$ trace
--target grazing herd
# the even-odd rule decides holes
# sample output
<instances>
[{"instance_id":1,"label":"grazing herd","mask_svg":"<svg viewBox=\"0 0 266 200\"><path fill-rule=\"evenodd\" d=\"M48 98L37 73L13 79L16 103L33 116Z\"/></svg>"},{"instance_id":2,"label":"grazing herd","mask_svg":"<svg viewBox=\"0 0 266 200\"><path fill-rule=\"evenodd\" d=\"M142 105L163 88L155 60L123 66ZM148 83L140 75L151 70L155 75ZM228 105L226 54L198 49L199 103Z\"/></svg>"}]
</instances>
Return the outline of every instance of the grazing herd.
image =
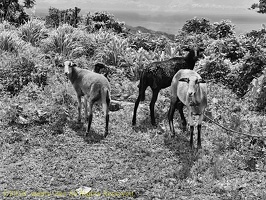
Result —
<instances>
[{"instance_id":1,"label":"grazing herd","mask_svg":"<svg viewBox=\"0 0 266 200\"><path fill-rule=\"evenodd\" d=\"M145 90L149 85L152 90L152 98L150 104L150 110L151 124L156 125L154 114L154 107L160 90L171 86L171 102L168 114L168 119L172 136L175 136L173 120L175 109L178 109L181 117L183 130L186 130L187 123L183 111L183 107L186 106L188 111L188 121L190 128L190 146L193 147L193 136L194 128L192 115L199 115L197 126L198 134L198 148L201 148L201 124L203 119L204 111L207 105L207 87L205 82L197 72L193 71L195 64L199 58L203 57L203 53L204 49L200 48L185 49L189 53L184 57L176 57L163 61L154 62L149 65L143 70L140 78L138 98L135 103L132 122L132 126L136 124L136 119L137 111L140 101L145 101ZM64 71L71 82L76 92L78 101L78 120L80 123L81 117L81 97L84 96L85 118L88 123L86 131L86 136L88 136L90 129L93 115L92 110L94 103L101 102L105 116L106 123L104 136L108 136L109 112L109 106L111 99L111 90L109 82L106 75L99 74L100 70L104 68L104 64L98 63L95 65L94 72L77 67L76 64L71 61L64 61ZM87 104L89 105L87 110Z\"/></svg>"}]
</instances>

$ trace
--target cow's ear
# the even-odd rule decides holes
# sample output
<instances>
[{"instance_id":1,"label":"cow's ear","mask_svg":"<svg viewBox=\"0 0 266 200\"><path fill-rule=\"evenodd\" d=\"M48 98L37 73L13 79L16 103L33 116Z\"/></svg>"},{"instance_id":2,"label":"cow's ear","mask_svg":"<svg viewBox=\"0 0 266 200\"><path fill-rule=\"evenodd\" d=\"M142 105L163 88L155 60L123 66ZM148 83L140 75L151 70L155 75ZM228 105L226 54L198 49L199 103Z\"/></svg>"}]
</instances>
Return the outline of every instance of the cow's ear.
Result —
<instances>
[{"instance_id":1,"label":"cow's ear","mask_svg":"<svg viewBox=\"0 0 266 200\"><path fill-rule=\"evenodd\" d=\"M60 68L63 68L65 66L61 63L60 62L57 66Z\"/></svg>"},{"instance_id":2,"label":"cow's ear","mask_svg":"<svg viewBox=\"0 0 266 200\"><path fill-rule=\"evenodd\" d=\"M198 48L199 53L200 52L204 52L205 49L203 47L199 47L201 48Z\"/></svg>"},{"instance_id":3,"label":"cow's ear","mask_svg":"<svg viewBox=\"0 0 266 200\"><path fill-rule=\"evenodd\" d=\"M75 63L71 62L70 65L72 67L76 67L78 65Z\"/></svg>"},{"instance_id":4,"label":"cow's ear","mask_svg":"<svg viewBox=\"0 0 266 200\"><path fill-rule=\"evenodd\" d=\"M190 48L185 46L186 47L183 47L184 52L185 51L189 51L188 52L192 49Z\"/></svg>"},{"instance_id":5,"label":"cow's ear","mask_svg":"<svg viewBox=\"0 0 266 200\"><path fill-rule=\"evenodd\" d=\"M189 79L187 78L183 78L179 79L180 82L184 82L188 83L189 81Z\"/></svg>"},{"instance_id":6,"label":"cow's ear","mask_svg":"<svg viewBox=\"0 0 266 200\"><path fill-rule=\"evenodd\" d=\"M201 79L198 79L197 81L198 85L200 83L206 83L205 80Z\"/></svg>"}]
</instances>

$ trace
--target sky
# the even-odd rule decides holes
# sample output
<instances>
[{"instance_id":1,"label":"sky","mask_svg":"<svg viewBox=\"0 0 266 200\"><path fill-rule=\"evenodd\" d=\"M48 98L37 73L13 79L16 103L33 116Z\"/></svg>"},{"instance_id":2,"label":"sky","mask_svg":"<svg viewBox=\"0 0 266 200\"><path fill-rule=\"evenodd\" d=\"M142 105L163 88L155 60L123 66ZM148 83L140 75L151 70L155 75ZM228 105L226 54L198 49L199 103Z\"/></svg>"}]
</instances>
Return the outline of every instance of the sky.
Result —
<instances>
[{"instance_id":1,"label":"sky","mask_svg":"<svg viewBox=\"0 0 266 200\"><path fill-rule=\"evenodd\" d=\"M241 33L255 29L256 30L261 29L261 24L266 22L266 14L259 14L254 10L247 9L254 3L258 3L259 0L36 0L36 13L41 12L48 12L48 7L54 7L60 9L64 9L76 7L81 8L83 14L90 12L101 11L107 11L110 13L114 14L115 18L128 24L134 26L143 26L150 29L163 31L174 34L178 32L178 31L186 21L195 17L203 17L208 19L213 22L229 19L234 24L236 25L236 32Z\"/></svg>"}]
</instances>

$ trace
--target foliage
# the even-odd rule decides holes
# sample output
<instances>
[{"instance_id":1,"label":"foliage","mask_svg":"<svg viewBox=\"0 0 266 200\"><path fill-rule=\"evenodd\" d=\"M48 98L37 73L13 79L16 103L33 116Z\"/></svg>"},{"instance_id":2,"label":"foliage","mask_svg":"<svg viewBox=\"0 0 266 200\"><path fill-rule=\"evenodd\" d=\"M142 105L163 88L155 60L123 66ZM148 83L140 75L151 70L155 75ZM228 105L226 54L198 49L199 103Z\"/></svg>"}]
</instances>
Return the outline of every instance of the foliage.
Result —
<instances>
[{"instance_id":1,"label":"foliage","mask_svg":"<svg viewBox=\"0 0 266 200\"><path fill-rule=\"evenodd\" d=\"M36 68L35 63L30 60L24 57L19 57L11 55L12 56L6 56L11 60L9 61L4 60L2 61L0 71L1 69L0 77L1 83L3 88L2 89L12 95L18 94L22 88L28 84L30 82L34 82L39 86L43 86L47 85L47 71L45 71L41 68Z\"/></svg>"},{"instance_id":2,"label":"foliage","mask_svg":"<svg viewBox=\"0 0 266 200\"><path fill-rule=\"evenodd\" d=\"M81 21L81 17L77 15L80 13L81 9L77 7L76 6L73 10L72 8L64 10L60 10L56 8L51 7L50 6L48 15L46 16L45 23L48 27L52 27L55 28L59 27L60 24L68 24L74 27L77 27L77 24Z\"/></svg>"},{"instance_id":3,"label":"foliage","mask_svg":"<svg viewBox=\"0 0 266 200\"><path fill-rule=\"evenodd\" d=\"M93 13L88 13L85 19L85 25L87 28L87 30L91 32L96 31L102 29L110 29L117 33L122 33L123 31L124 25L125 24L116 20L115 20L113 15L107 12L97 12Z\"/></svg>"},{"instance_id":4,"label":"foliage","mask_svg":"<svg viewBox=\"0 0 266 200\"><path fill-rule=\"evenodd\" d=\"M23 1L23 5L17 0L8 0L10 1L3 0L0 4L0 20L1 22L5 21L9 21L11 23L18 25L22 24L29 20L29 17L24 10L26 8L31 8L34 6L35 2L35 0L25 0Z\"/></svg>"},{"instance_id":5,"label":"foliage","mask_svg":"<svg viewBox=\"0 0 266 200\"><path fill-rule=\"evenodd\" d=\"M222 52L223 53L224 53L226 58L230 59L231 63L232 62L236 61L244 57L245 53L245 48L243 47L238 39L234 37L230 37L223 40L225 41L224 48Z\"/></svg>"},{"instance_id":6,"label":"foliage","mask_svg":"<svg viewBox=\"0 0 266 200\"><path fill-rule=\"evenodd\" d=\"M232 90L234 92L240 97L242 97L245 95L249 88L250 83L251 83L254 78L255 77L259 77L264 69L266 62L265 57L264 59L261 55L258 55L250 57L246 59L245 59L243 64L239 69L234 72L233 72L235 79L231 82L230 82L229 86Z\"/></svg>"},{"instance_id":7,"label":"foliage","mask_svg":"<svg viewBox=\"0 0 266 200\"><path fill-rule=\"evenodd\" d=\"M222 20L221 22L217 22L213 23L212 28L209 34L210 36L211 37L215 39L230 37L230 36L234 35L234 27L235 27L232 23L231 21L227 20Z\"/></svg>"},{"instance_id":8,"label":"foliage","mask_svg":"<svg viewBox=\"0 0 266 200\"><path fill-rule=\"evenodd\" d=\"M265 70L264 73L264 77L262 81L262 84L261 84L258 97L256 99L256 109L261 112L264 113L266 112L266 81Z\"/></svg>"},{"instance_id":9,"label":"foliage","mask_svg":"<svg viewBox=\"0 0 266 200\"><path fill-rule=\"evenodd\" d=\"M120 65L120 61L123 56L124 52L125 53L127 46L128 48L128 43L127 39L124 39L124 40L118 37L113 37L112 39L107 45L103 52L103 62L108 64L109 65L113 65L118 66Z\"/></svg>"},{"instance_id":10,"label":"foliage","mask_svg":"<svg viewBox=\"0 0 266 200\"><path fill-rule=\"evenodd\" d=\"M264 0L259 0L259 3L255 3L251 5L250 9L258 9L257 12L262 14L266 13L266 1Z\"/></svg>"},{"instance_id":11,"label":"foliage","mask_svg":"<svg viewBox=\"0 0 266 200\"><path fill-rule=\"evenodd\" d=\"M204 69L202 70L201 71L201 77L207 80L211 80L215 82L219 82L224 84L227 85L229 80L228 79L227 75L230 73L230 61L218 58L214 59L206 58L203 65L204 65Z\"/></svg>"},{"instance_id":12,"label":"foliage","mask_svg":"<svg viewBox=\"0 0 266 200\"><path fill-rule=\"evenodd\" d=\"M1 33L3 31L11 31L16 29L16 27L9 22L7 21L2 21L4 22L0 23L0 29Z\"/></svg>"},{"instance_id":13,"label":"foliage","mask_svg":"<svg viewBox=\"0 0 266 200\"><path fill-rule=\"evenodd\" d=\"M90 34L92 42L96 48L95 49L94 54L92 58L98 62L102 62L111 65L119 66L121 64L121 60L123 60L123 57L126 53L128 46L128 39L122 37L109 30L98 30L100 31L96 32Z\"/></svg>"},{"instance_id":14,"label":"foliage","mask_svg":"<svg viewBox=\"0 0 266 200\"><path fill-rule=\"evenodd\" d=\"M148 33L136 33L135 35L131 35L127 38L129 38L130 47L135 49L138 50L141 48L145 49L147 51L155 51L159 50L160 51L164 50L166 46L169 42L170 40L164 36L156 37Z\"/></svg>"},{"instance_id":15,"label":"foliage","mask_svg":"<svg viewBox=\"0 0 266 200\"><path fill-rule=\"evenodd\" d=\"M234 93L238 95L238 97L243 97L248 91L250 87L250 84L254 78L259 77L264 69L265 63L265 59L262 52L262 47L260 46L261 40L254 42L252 38L242 37L236 37L232 36L224 39L215 40L209 43L208 47L205 52L210 55L201 61L202 66L201 73L204 78L218 82L222 83L229 88L231 88Z\"/></svg>"},{"instance_id":16,"label":"foliage","mask_svg":"<svg viewBox=\"0 0 266 200\"><path fill-rule=\"evenodd\" d=\"M141 48L145 49L147 51L152 50L152 52L155 48L153 44L151 43L150 34L145 34L137 33L137 34L130 37L129 38L130 41L129 42L131 45L131 47L137 50Z\"/></svg>"},{"instance_id":17,"label":"foliage","mask_svg":"<svg viewBox=\"0 0 266 200\"><path fill-rule=\"evenodd\" d=\"M190 19L192 20L187 20L185 24L183 25L182 30L183 31L186 33L193 34L206 34L210 37L214 39L225 38L234 35L234 26L231 21L227 20L223 20L220 22L216 22L212 24L210 22L208 19L202 18L201 19L194 17L196 18Z\"/></svg>"},{"instance_id":18,"label":"foliage","mask_svg":"<svg viewBox=\"0 0 266 200\"><path fill-rule=\"evenodd\" d=\"M42 45L41 46L43 50L45 53L52 52L60 54L64 56L72 56L78 54L79 54L85 50L82 47L79 43L79 31L71 26L66 24L62 25L64 26L60 26L56 29L51 32L50 33L48 38L41 41Z\"/></svg>"},{"instance_id":19,"label":"foliage","mask_svg":"<svg viewBox=\"0 0 266 200\"><path fill-rule=\"evenodd\" d=\"M14 32L6 31L4 31L0 33L0 48L1 50L13 53L18 53L18 50L23 44L19 39L16 33Z\"/></svg>"},{"instance_id":20,"label":"foliage","mask_svg":"<svg viewBox=\"0 0 266 200\"><path fill-rule=\"evenodd\" d=\"M60 197L73 195L79 199L84 197L77 194L75 190L84 184L92 190L101 194L100 199L107 199L106 191L130 191L130 199L265 199L265 141L258 137L249 137L224 130L205 118L203 122L202 149L197 152L189 148L187 133L182 134L179 128L179 114L176 115L175 125L178 132L176 138L170 138L167 117L170 100L169 88L161 91L156 108L159 124L152 128L148 114L149 106L145 101L137 114L141 122L138 126L132 128L131 123L134 101L137 97L139 75L144 67L154 61L165 60L175 56L185 56L187 52L183 51L184 45L205 47L204 56L197 64L196 69L207 80L208 94L208 106L206 114L219 124L239 132L265 136L266 119L265 114L265 38L263 32L242 35L228 34L213 37L210 33L219 34L212 29L205 33L188 33L180 30L174 41L139 32L134 35L119 34L111 29L103 28L96 31L80 25L76 29L68 24L60 25L56 28L41 29L43 22L35 19L17 29L8 22L0 23L0 91L1 95L0 108L0 147L1 155L0 162L5 166L0 184L5 190L3 195L10 196L8 188L27 191L26 198L32 198L34 192L41 194L39 188L51 195L41 196L45 199L58 198L53 191L63 191ZM82 124L76 122L77 112L77 103L75 91L69 80L63 74L63 70L57 66L64 59L71 59L81 67L91 69L97 61L107 64L111 70L110 80L112 100L119 101L121 109L110 114L111 134L103 139L104 120L101 110L96 105L93 109L94 113L91 135L87 139L84 135L87 123L82 114ZM251 93L253 80L258 77L263 81L255 89L259 91L256 96ZM151 98L152 91L148 89L147 99ZM87 176L81 176L83 171Z\"/></svg>"},{"instance_id":21,"label":"foliage","mask_svg":"<svg viewBox=\"0 0 266 200\"><path fill-rule=\"evenodd\" d=\"M260 29L262 30L253 30L250 32L246 33L246 36L252 38L257 38L255 39L260 38L261 38L265 37L266 31L265 29Z\"/></svg>"},{"instance_id":22,"label":"foliage","mask_svg":"<svg viewBox=\"0 0 266 200\"><path fill-rule=\"evenodd\" d=\"M38 45L42 39L44 39L48 37L48 30L44 28L44 22L40 20L36 19L32 19L20 27L20 30L19 37L21 37L24 41L29 42L34 46Z\"/></svg>"},{"instance_id":23,"label":"foliage","mask_svg":"<svg viewBox=\"0 0 266 200\"><path fill-rule=\"evenodd\" d=\"M208 19L202 18L200 19L196 17L192 18L194 19L187 20L185 24L183 25L182 30L183 31L187 32L188 33L197 33L195 34L204 33L208 33L210 31L211 27L210 21Z\"/></svg>"}]
</instances>

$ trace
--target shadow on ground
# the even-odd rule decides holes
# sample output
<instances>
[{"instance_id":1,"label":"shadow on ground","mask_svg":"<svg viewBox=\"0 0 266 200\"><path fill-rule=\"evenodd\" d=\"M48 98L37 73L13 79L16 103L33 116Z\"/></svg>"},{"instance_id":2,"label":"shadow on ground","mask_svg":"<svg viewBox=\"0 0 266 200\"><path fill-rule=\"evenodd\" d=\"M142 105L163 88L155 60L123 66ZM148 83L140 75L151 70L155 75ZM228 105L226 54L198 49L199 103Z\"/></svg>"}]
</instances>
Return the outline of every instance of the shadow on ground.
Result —
<instances>
[{"instance_id":1,"label":"shadow on ground","mask_svg":"<svg viewBox=\"0 0 266 200\"><path fill-rule=\"evenodd\" d=\"M77 135L83 138L86 143L91 144L98 143L102 140L105 139L104 135L102 133L100 134L93 129L93 127L91 127L88 137L86 137L86 132L85 134L86 126L88 124L84 123L79 123L75 121L70 121L69 123L69 127L74 131L75 131Z\"/></svg>"},{"instance_id":2,"label":"shadow on ground","mask_svg":"<svg viewBox=\"0 0 266 200\"><path fill-rule=\"evenodd\" d=\"M181 132L183 133L175 134L177 135L173 138L170 133L166 134L164 139L164 143L167 148L177 157L180 162L181 167L179 171L176 172L175 177L180 180L184 180L190 176L190 172L193 165L197 160L198 158L198 153L196 149L191 149L189 143L189 138L186 134L186 133Z\"/></svg>"},{"instance_id":3,"label":"shadow on ground","mask_svg":"<svg viewBox=\"0 0 266 200\"><path fill-rule=\"evenodd\" d=\"M151 123L151 121L150 114L147 114L145 118L141 120L140 118L139 120L137 115L136 125L131 127L134 129L133 130L137 132L138 131L147 132L145 131L157 129L163 121L163 120L167 119L167 112L163 112L165 113L160 113L160 115L156 113L155 114L155 118L156 124L154 127Z\"/></svg>"}]
</instances>

